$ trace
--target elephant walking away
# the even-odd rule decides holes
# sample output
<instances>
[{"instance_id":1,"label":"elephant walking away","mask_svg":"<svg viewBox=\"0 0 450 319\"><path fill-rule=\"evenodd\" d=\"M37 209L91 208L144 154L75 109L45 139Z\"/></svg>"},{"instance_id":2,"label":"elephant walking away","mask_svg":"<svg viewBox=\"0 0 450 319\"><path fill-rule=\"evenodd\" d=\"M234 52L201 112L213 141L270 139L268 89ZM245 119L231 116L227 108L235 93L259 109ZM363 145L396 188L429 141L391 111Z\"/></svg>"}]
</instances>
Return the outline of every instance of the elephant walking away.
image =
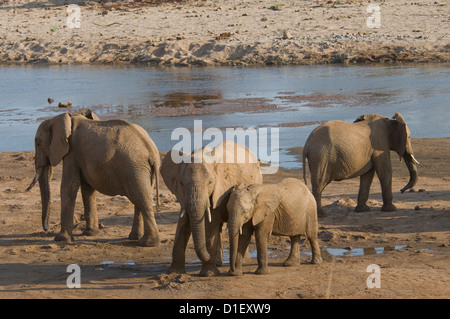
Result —
<instances>
[{"instance_id":1,"label":"elephant walking away","mask_svg":"<svg viewBox=\"0 0 450 319\"><path fill-rule=\"evenodd\" d=\"M339 181L360 176L360 185L355 212L362 212L371 210L366 204L368 199L370 188L375 172L381 185L383 204L382 211L395 211L397 207L393 206L392 183L392 169L390 157L390 150L395 151L404 160L410 175L409 181L401 192L413 187L417 183L418 175L417 166L418 162L414 157L409 129L401 113L396 113L391 119L380 115L372 114L359 116L353 123L341 121L332 121L326 122L314 129L306 141L303 151L303 175L306 184L306 160L307 158L311 176L312 192L317 202L319 216L325 216L321 204L322 192L327 185L333 181Z\"/></svg>"},{"instance_id":2,"label":"elephant walking away","mask_svg":"<svg viewBox=\"0 0 450 319\"><path fill-rule=\"evenodd\" d=\"M42 224L45 231L49 229L48 223L50 212L50 181L54 167L63 161L63 169L61 185L61 229L54 239L60 241L72 241L74 209L78 189L81 187L85 218L87 224L83 235L93 235L98 233L98 221L96 205L96 191L112 196L117 195L125 196L135 205L134 220L129 239L138 239L138 246L156 246L159 242L159 234L153 210L153 190L155 186L158 200L158 174L161 162L158 149L144 129L137 125L121 120L99 121L95 114L87 109L78 112L61 114L41 123L35 135L35 163L36 175L28 190L39 180L42 204Z\"/></svg>"},{"instance_id":3,"label":"elephant walking away","mask_svg":"<svg viewBox=\"0 0 450 319\"><path fill-rule=\"evenodd\" d=\"M226 206L232 187L241 183L248 184L263 182L258 159L248 148L230 141L224 141L213 149L206 146L199 152L188 154L176 151L169 152L163 159L161 169L161 174L169 190L175 195L181 207L181 211L176 232L172 255L172 262L168 272L177 273L185 273L185 251L191 232L193 237L194 245L197 255L202 262L201 276L212 276L220 274L215 264L220 260L221 244L221 231L223 224L228 218ZM173 158L174 153L183 156L186 160L181 162Z\"/></svg>"},{"instance_id":4,"label":"elephant walking away","mask_svg":"<svg viewBox=\"0 0 450 319\"><path fill-rule=\"evenodd\" d=\"M305 184L300 180L293 178L288 178L276 184L255 184L248 186L240 185L232 191L227 206L229 215L228 224L230 247L230 275L242 275L242 265L245 252L249 244L253 231L255 233L258 267L255 274L268 274L267 259L268 240L271 234L281 236L289 236L291 241L290 255L284 263L285 266L292 266L300 263L300 235L306 235L312 249L312 263L318 263L322 262L318 239L318 225L316 205L315 199Z\"/></svg>"}]
</instances>

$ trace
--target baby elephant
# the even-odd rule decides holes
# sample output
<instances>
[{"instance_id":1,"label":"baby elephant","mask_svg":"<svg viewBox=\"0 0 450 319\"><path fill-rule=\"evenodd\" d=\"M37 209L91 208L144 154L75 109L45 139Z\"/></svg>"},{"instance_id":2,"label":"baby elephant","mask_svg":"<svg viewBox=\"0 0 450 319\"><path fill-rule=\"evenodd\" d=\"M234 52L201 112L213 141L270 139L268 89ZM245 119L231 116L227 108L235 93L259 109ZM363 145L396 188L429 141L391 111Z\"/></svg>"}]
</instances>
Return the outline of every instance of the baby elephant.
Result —
<instances>
[{"instance_id":1,"label":"baby elephant","mask_svg":"<svg viewBox=\"0 0 450 319\"><path fill-rule=\"evenodd\" d=\"M300 235L304 234L308 238L312 251L312 263L320 263L322 260L318 243L318 230L317 211L315 199L305 184L300 180L293 178L288 178L277 184L254 184L247 187L241 184L231 193L227 206L229 216L228 223L230 246L230 275L242 275L242 267L243 257L254 231L256 240L258 267L255 274L268 274L267 259L267 245L270 234L277 235L289 236L291 240L291 248L290 255L284 263L285 266L292 266L300 261Z\"/></svg>"}]
</instances>

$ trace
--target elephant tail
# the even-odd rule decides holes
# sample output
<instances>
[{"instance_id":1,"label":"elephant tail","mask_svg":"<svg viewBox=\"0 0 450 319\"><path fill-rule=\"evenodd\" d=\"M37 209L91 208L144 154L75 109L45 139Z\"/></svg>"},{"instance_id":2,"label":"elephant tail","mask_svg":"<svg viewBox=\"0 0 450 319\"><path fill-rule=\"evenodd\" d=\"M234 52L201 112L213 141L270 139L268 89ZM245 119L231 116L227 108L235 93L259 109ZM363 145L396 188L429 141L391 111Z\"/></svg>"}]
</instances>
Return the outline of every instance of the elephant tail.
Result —
<instances>
[{"instance_id":1,"label":"elephant tail","mask_svg":"<svg viewBox=\"0 0 450 319\"><path fill-rule=\"evenodd\" d=\"M307 150L305 146L302 153L302 161L303 177L305 185L307 185L306 172L306 164L307 154Z\"/></svg>"},{"instance_id":2,"label":"elephant tail","mask_svg":"<svg viewBox=\"0 0 450 319\"><path fill-rule=\"evenodd\" d=\"M152 168L151 177L151 182L152 186L155 186L156 194L156 207L157 211L159 211L161 203L160 204L159 187L159 165L149 160L150 167Z\"/></svg>"},{"instance_id":3,"label":"elephant tail","mask_svg":"<svg viewBox=\"0 0 450 319\"><path fill-rule=\"evenodd\" d=\"M155 187L156 189L156 193L157 201L156 199L157 211L161 210L160 209L160 205L161 205L159 193L159 170L154 170L155 179L156 183Z\"/></svg>"}]
</instances>

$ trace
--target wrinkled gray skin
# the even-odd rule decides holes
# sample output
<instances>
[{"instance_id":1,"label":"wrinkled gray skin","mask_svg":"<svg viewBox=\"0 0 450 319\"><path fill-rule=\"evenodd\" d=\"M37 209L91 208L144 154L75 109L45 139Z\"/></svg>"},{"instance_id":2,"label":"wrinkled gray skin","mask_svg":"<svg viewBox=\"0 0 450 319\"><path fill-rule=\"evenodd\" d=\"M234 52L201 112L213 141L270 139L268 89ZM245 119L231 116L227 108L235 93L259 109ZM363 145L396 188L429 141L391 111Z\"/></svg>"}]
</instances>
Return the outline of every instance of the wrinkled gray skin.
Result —
<instances>
[{"instance_id":1,"label":"wrinkled gray skin","mask_svg":"<svg viewBox=\"0 0 450 319\"><path fill-rule=\"evenodd\" d=\"M42 224L45 231L49 229L48 223L50 212L50 182L53 168L63 161L63 169L61 185L61 229L54 239L60 241L73 241L72 231L73 227L74 207L78 189L81 188L86 225L83 235L94 235L99 233L96 205L96 191L109 195L124 195L135 205L135 214L130 239L139 239L138 244L142 246L156 246L159 242L159 236L152 205L153 199L153 189L155 185L158 194L158 173L161 163L157 148L144 129L138 126L122 120L99 121L97 116L87 108L78 112L61 114L41 123L35 135L35 163L36 175L28 190L39 180L42 204Z\"/></svg>"},{"instance_id":2,"label":"wrinkled gray skin","mask_svg":"<svg viewBox=\"0 0 450 319\"><path fill-rule=\"evenodd\" d=\"M226 206L231 188L241 183L249 184L263 182L258 159L247 148L229 141L225 141L213 150L222 150L224 155L229 151L229 147L238 148L244 153L251 155L254 161L245 163L238 163L235 158L230 162L215 162L209 163L203 159L200 163L195 163L194 154L186 154L190 161L175 163L170 152L162 159L161 174L169 190L176 196L181 208L172 254L172 262L169 269L169 273L185 273L185 251L191 232L193 237L194 245L197 255L202 262L201 276L211 276L220 275L216 265L221 261L221 231L223 224L228 218Z\"/></svg>"},{"instance_id":3,"label":"wrinkled gray skin","mask_svg":"<svg viewBox=\"0 0 450 319\"><path fill-rule=\"evenodd\" d=\"M300 236L305 235L310 244L312 252L312 263L318 263L322 262L318 239L318 226L316 204L314 197L303 182L294 178L288 178L277 184L256 184L248 186L239 185L231 194L227 206L229 214L228 224L230 247L230 266L229 275L242 275L242 265L245 252L249 244L253 231L255 233L258 267L255 274L267 274L269 270L267 264L267 254L268 240L271 234L281 236L289 236L291 241L291 249L290 254L283 266L293 266L300 263Z\"/></svg>"},{"instance_id":4,"label":"wrinkled gray skin","mask_svg":"<svg viewBox=\"0 0 450 319\"><path fill-rule=\"evenodd\" d=\"M392 119L377 114L362 115L352 123L341 121L329 121L314 129L306 141L303 151L303 174L306 184L306 160L307 158L311 177L312 191L317 203L319 216L326 216L321 205L322 192L329 183L360 176L360 185L357 204L355 211L362 212L371 210L366 203L368 199L370 188L375 172L381 184L383 204L382 211L395 211L397 207L393 206L392 183L392 169L390 157L390 151L395 151L404 160L410 175L410 179L406 186L400 191L403 192L411 188L417 183L418 173L411 143L410 132L403 117L400 113L395 113Z\"/></svg>"}]
</instances>

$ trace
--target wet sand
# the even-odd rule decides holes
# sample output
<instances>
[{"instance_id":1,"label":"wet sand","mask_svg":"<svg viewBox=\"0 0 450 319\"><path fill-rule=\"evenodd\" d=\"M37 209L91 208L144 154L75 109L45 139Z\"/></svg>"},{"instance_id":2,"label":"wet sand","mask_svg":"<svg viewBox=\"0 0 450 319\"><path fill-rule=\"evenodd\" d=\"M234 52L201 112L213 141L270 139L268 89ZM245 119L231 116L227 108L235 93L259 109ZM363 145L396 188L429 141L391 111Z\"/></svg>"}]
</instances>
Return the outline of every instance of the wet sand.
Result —
<instances>
[{"instance_id":1,"label":"wet sand","mask_svg":"<svg viewBox=\"0 0 450 319\"><path fill-rule=\"evenodd\" d=\"M325 1L311 0L301 1L289 0L274 8L274 1L265 0L244 2L235 0L201 1L156 1L159 5L153 5L153 1L116 1L112 2L84 1L70 1L80 5L79 20L75 20L72 12L68 13L63 1L29 3L20 1L4 0L0 2L0 27L3 32L0 38L0 63L30 63L43 62L55 64L92 63L135 63L170 66L207 65L265 65L355 63L407 63L450 62L449 37L448 2L429 0L380 2L380 28L372 28L374 11L366 12L372 2L364 0ZM81 22L79 28L71 28L77 21Z\"/></svg>"},{"instance_id":2,"label":"wet sand","mask_svg":"<svg viewBox=\"0 0 450 319\"><path fill-rule=\"evenodd\" d=\"M59 187L61 180L61 165L57 167L51 185L52 193L50 231L44 232L41 227L39 187L24 192L34 175L34 152L0 152L0 256L0 298L155 298L178 299L243 298L272 299L325 298L449 298L450 279L448 275L450 235L450 221L448 217L450 206L450 138L434 139L413 139L413 146L416 157L421 163L419 167L419 180L414 192L399 193L408 180L408 172L396 155L392 153L394 203L399 209L395 212L381 212L381 196L379 183L375 177L369 200L372 212L358 213L353 212L359 184L359 178L330 184L324 191L324 205L330 216L319 220L319 239L325 261L317 266L309 264L309 243L303 241L301 262L297 266L286 268L281 265L289 253L289 241L287 237L271 237L269 247L271 252L269 260L270 275L258 276L253 274L257 266L256 257L246 258L243 277L229 277L227 263L220 267L221 276L213 278L198 277L200 266L191 239L187 249L187 275L170 275L166 273L171 261L171 254L180 205L163 184L161 189L162 209L156 215L161 241L159 247L151 248L136 247L135 242L127 239L132 224L133 207L125 197L99 195L97 201L101 234L95 237L87 237L80 235L83 228L81 195L77 197L76 212L77 220L74 232L75 242L68 244L56 242L52 239L59 229ZM77 263L81 268L81 289L67 289L67 265ZM380 265L381 288L368 288L366 283L369 275L366 268L372 264ZM275 183L286 177L302 177L301 171L280 169L276 175L265 175L265 183ZM224 247L228 247L228 237L224 226L223 237ZM253 238L249 250L256 249ZM301 147L291 151L300 155Z\"/></svg>"}]
</instances>

